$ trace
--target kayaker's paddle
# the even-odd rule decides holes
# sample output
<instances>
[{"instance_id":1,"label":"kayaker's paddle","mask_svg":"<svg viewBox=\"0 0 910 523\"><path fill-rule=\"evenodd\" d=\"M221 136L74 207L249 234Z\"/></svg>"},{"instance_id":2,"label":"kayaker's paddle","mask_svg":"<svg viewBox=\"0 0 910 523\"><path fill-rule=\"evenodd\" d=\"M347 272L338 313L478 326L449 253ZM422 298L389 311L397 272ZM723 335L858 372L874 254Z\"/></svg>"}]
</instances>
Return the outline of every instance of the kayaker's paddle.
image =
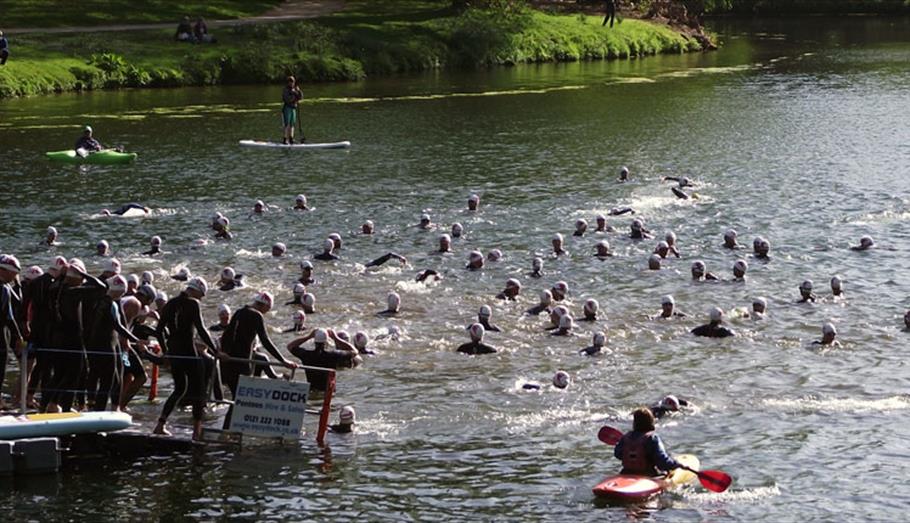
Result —
<instances>
[{"instance_id":1,"label":"kayaker's paddle","mask_svg":"<svg viewBox=\"0 0 910 523\"><path fill-rule=\"evenodd\" d=\"M707 489L713 492L724 492L732 483L732 477L725 473L719 470L696 470L686 467L682 468L696 474L703 486ZM619 441L623 435L619 430L609 426L603 426L598 433L598 439L608 445L615 446Z\"/></svg>"}]
</instances>

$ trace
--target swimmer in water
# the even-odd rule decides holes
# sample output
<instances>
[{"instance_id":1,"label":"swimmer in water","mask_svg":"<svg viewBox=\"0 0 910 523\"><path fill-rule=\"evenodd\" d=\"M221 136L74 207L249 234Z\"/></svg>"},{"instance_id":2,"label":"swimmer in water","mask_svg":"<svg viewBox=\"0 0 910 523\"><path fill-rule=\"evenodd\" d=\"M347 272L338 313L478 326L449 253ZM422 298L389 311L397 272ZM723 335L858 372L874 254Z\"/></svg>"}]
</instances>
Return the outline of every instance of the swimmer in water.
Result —
<instances>
[{"instance_id":1,"label":"swimmer in water","mask_svg":"<svg viewBox=\"0 0 910 523\"><path fill-rule=\"evenodd\" d=\"M480 251L474 251L469 252L469 259L468 263L465 268L468 270L473 271L481 270L484 265L484 257Z\"/></svg>"},{"instance_id":2,"label":"swimmer in water","mask_svg":"<svg viewBox=\"0 0 910 523\"><path fill-rule=\"evenodd\" d=\"M568 252L563 249L563 243L564 241L562 233L556 233L552 238L551 242L552 244L554 256L568 255Z\"/></svg>"},{"instance_id":3,"label":"swimmer in water","mask_svg":"<svg viewBox=\"0 0 910 523\"><path fill-rule=\"evenodd\" d=\"M652 406L648 407L655 419L660 419L669 414L678 413L681 407L685 407L691 405L688 401L669 394Z\"/></svg>"},{"instance_id":4,"label":"swimmer in water","mask_svg":"<svg viewBox=\"0 0 910 523\"><path fill-rule=\"evenodd\" d=\"M484 344L483 339L485 332L484 327L478 323L474 323L468 329L468 331L471 341L462 345L457 348L457 352L472 355L478 355L494 353L498 351L494 347Z\"/></svg>"},{"instance_id":5,"label":"swimmer in water","mask_svg":"<svg viewBox=\"0 0 910 523\"><path fill-rule=\"evenodd\" d=\"M581 218L575 221L575 230L573 233L573 237L583 237L588 228L588 224L586 220Z\"/></svg>"},{"instance_id":6,"label":"swimmer in water","mask_svg":"<svg viewBox=\"0 0 910 523\"><path fill-rule=\"evenodd\" d=\"M625 214L635 214L635 211L630 207L618 207L610 210L609 213L610 216L617 216Z\"/></svg>"},{"instance_id":7,"label":"swimmer in water","mask_svg":"<svg viewBox=\"0 0 910 523\"><path fill-rule=\"evenodd\" d=\"M382 256L367 263L364 267L377 267L382 265L392 259L399 261L403 265L407 265L408 261L405 257L393 252L390 252Z\"/></svg>"},{"instance_id":8,"label":"swimmer in water","mask_svg":"<svg viewBox=\"0 0 910 523\"><path fill-rule=\"evenodd\" d=\"M542 313L550 313L550 305L552 304L553 298L551 292L547 290L543 290L540 294L540 299L539 304L532 307L525 312L525 314L530 315L538 315Z\"/></svg>"},{"instance_id":9,"label":"swimmer in water","mask_svg":"<svg viewBox=\"0 0 910 523\"><path fill-rule=\"evenodd\" d=\"M334 244L334 249L336 252L341 250L343 245L341 235L336 232L329 234L327 238L332 240Z\"/></svg>"},{"instance_id":10,"label":"swimmer in water","mask_svg":"<svg viewBox=\"0 0 910 523\"><path fill-rule=\"evenodd\" d=\"M666 259L670 252L670 247L666 241L660 241L656 246L653 253L658 255L662 259Z\"/></svg>"},{"instance_id":11,"label":"swimmer in water","mask_svg":"<svg viewBox=\"0 0 910 523\"><path fill-rule=\"evenodd\" d=\"M685 200L697 197L693 193L692 197L680 188L676 187L671 187L671 191L677 198Z\"/></svg>"},{"instance_id":12,"label":"swimmer in water","mask_svg":"<svg viewBox=\"0 0 910 523\"><path fill-rule=\"evenodd\" d=\"M592 345L580 350L578 354L584 354L588 356L593 356L599 354L601 354L605 345L605 337L604 333L600 332L596 332L593 336Z\"/></svg>"},{"instance_id":13,"label":"swimmer in water","mask_svg":"<svg viewBox=\"0 0 910 523\"><path fill-rule=\"evenodd\" d=\"M314 259L322 261L335 261L341 259L333 253L335 249L335 244L333 240L329 238L326 238L323 243L323 252L314 256Z\"/></svg>"},{"instance_id":14,"label":"swimmer in water","mask_svg":"<svg viewBox=\"0 0 910 523\"><path fill-rule=\"evenodd\" d=\"M443 278L437 271L431 269L427 269L417 274L416 279L417 282L423 282L429 278L433 278L433 281L437 281Z\"/></svg>"},{"instance_id":15,"label":"swimmer in water","mask_svg":"<svg viewBox=\"0 0 910 523\"><path fill-rule=\"evenodd\" d=\"M397 316L400 312L401 299L398 293L394 292L389 292L387 296L387 309L376 314L382 316Z\"/></svg>"},{"instance_id":16,"label":"swimmer in water","mask_svg":"<svg viewBox=\"0 0 910 523\"><path fill-rule=\"evenodd\" d=\"M733 271L734 281L739 282L745 282L746 280L745 276L748 269L748 265L746 261L742 259L737 259L733 265L732 271Z\"/></svg>"},{"instance_id":17,"label":"swimmer in water","mask_svg":"<svg viewBox=\"0 0 910 523\"><path fill-rule=\"evenodd\" d=\"M585 321L592 322L597 320L597 314L599 310L599 303L594 299L592 298L585 301L583 308L583 317L580 321Z\"/></svg>"},{"instance_id":18,"label":"swimmer in water","mask_svg":"<svg viewBox=\"0 0 910 523\"><path fill-rule=\"evenodd\" d=\"M568 373L562 370L558 370L554 375L551 381L554 387L560 389L564 389L569 386L570 380ZM530 382L522 384L522 390L532 390L536 391L541 389L542 387L539 383Z\"/></svg>"},{"instance_id":19,"label":"swimmer in water","mask_svg":"<svg viewBox=\"0 0 910 523\"><path fill-rule=\"evenodd\" d=\"M602 260L613 256L613 253L610 252L610 243L606 240L600 240L595 246L596 251L594 256Z\"/></svg>"},{"instance_id":20,"label":"swimmer in water","mask_svg":"<svg viewBox=\"0 0 910 523\"><path fill-rule=\"evenodd\" d=\"M495 332L501 332L501 329L497 326L491 323L492 315L492 308L487 305L482 305L479 310L477 323L481 324L486 331Z\"/></svg>"},{"instance_id":21,"label":"swimmer in water","mask_svg":"<svg viewBox=\"0 0 910 523\"><path fill-rule=\"evenodd\" d=\"M669 319L687 317L685 313L676 310L675 305L675 298L671 295L664 295L661 299L661 312L657 315L652 317L652 319Z\"/></svg>"},{"instance_id":22,"label":"swimmer in water","mask_svg":"<svg viewBox=\"0 0 910 523\"><path fill-rule=\"evenodd\" d=\"M552 309L549 314L550 325L544 328L544 330L553 331L559 328L560 322L563 316L569 315L569 311L567 307L563 305L558 305Z\"/></svg>"},{"instance_id":23,"label":"swimmer in water","mask_svg":"<svg viewBox=\"0 0 910 523\"><path fill-rule=\"evenodd\" d=\"M58 241L58 232L56 228L52 226L49 226L46 231L46 235L45 239L41 243L41 245L51 247L61 245Z\"/></svg>"},{"instance_id":24,"label":"swimmer in water","mask_svg":"<svg viewBox=\"0 0 910 523\"><path fill-rule=\"evenodd\" d=\"M760 320L764 318L766 314L767 304L767 300L762 297L758 297L753 299L752 306L752 311L748 316L754 320Z\"/></svg>"},{"instance_id":25,"label":"swimmer in water","mask_svg":"<svg viewBox=\"0 0 910 523\"><path fill-rule=\"evenodd\" d=\"M300 262L299 266L301 270L301 277L297 280L301 283L305 285L310 285L315 283L315 281L312 277L313 270L313 266L311 262L305 260Z\"/></svg>"},{"instance_id":26,"label":"swimmer in water","mask_svg":"<svg viewBox=\"0 0 910 523\"><path fill-rule=\"evenodd\" d=\"M842 280L839 276L835 275L830 279L830 284L832 291L832 295L836 298L841 298L845 296L843 290L843 285Z\"/></svg>"},{"instance_id":27,"label":"swimmer in water","mask_svg":"<svg viewBox=\"0 0 910 523\"><path fill-rule=\"evenodd\" d=\"M904 321L905 327L905 331L910 331L910 310L908 310L904 315L903 319Z\"/></svg>"},{"instance_id":28,"label":"swimmer in water","mask_svg":"<svg viewBox=\"0 0 910 523\"><path fill-rule=\"evenodd\" d=\"M677 238L674 232L670 231L665 234L665 241L668 246L669 252L673 254L676 258L680 258L680 253L677 247Z\"/></svg>"},{"instance_id":29,"label":"swimmer in water","mask_svg":"<svg viewBox=\"0 0 910 523\"><path fill-rule=\"evenodd\" d=\"M692 279L696 281L717 281L718 279L714 274L706 271L706 266L704 262L700 260L697 260L692 263L691 269Z\"/></svg>"},{"instance_id":30,"label":"swimmer in water","mask_svg":"<svg viewBox=\"0 0 910 523\"><path fill-rule=\"evenodd\" d=\"M841 346L840 342L836 339L837 335L837 331L833 323L827 321L822 328L822 339L813 342L812 345L820 345L836 347Z\"/></svg>"},{"instance_id":31,"label":"swimmer in water","mask_svg":"<svg viewBox=\"0 0 910 523\"><path fill-rule=\"evenodd\" d=\"M650 231L645 228L643 223L640 219L636 219L631 222L630 229L630 238L635 240L648 239L652 238Z\"/></svg>"},{"instance_id":32,"label":"swimmer in water","mask_svg":"<svg viewBox=\"0 0 910 523\"><path fill-rule=\"evenodd\" d=\"M171 276L172 279L176 281L185 282L189 280L192 276L188 268L182 266L178 271L178 272Z\"/></svg>"},{"instance_id":33,"label":"swimmer in water","mask_svg":"<svg viewBox=\"0 0 910 523\"><path fill-rule=\"evenodd\" d=\"M558 328L551 333L551 335L556 336L573 336L572 329L574 327L574 323L573 319L570 314L564 314L560 319Z\"/></svg>"},{"instance_id":34,"label":"swimmer in water","mask_svg":"<svg viewBox=\"0 0 910 523\"><path fill-rule=\"evenodd\" d=\"M223 303L218 306L217 312L218 318L218 323L217 323L208 327L209 332L222 332L229 325L231 314L231 308L226 304Z\"/></svg>"},{"instance_id":35,"label":"swimmer in water","mask_svg":"<svg viewBox=\"0 0 910 523\"><path fill-rule=\"evenodd\" d=\"M441 234L438 239L439 245L438 249L433 253L437 254L451 254L451 237L447 234Z\"/></svg>"},{"instance_id":36,"label":"swimmer in water","mask_svg":"<svg viewBox=\"0 0 910 523\"><path fill-rule=\"evenodd\" d=\"M211 229L217 231L219 227L218 225L218 221L219 219L224 217L222 213L218 212L215 212L212 216L210 226Z\"/></svg>"},{"instance_id":37,"label":"swimmer in water","mask_svg":"<svg viewBox=\"0 0 910 523\"><path fill-rule=\"evenodd\" d=\"M303 306L303 297L306 293L306 289L304 285L298 282L294 285L292 293L293 293L293 297L291 301L284 304L286 305L294 305Z\"/></svg>"},{"instance_id":38,"label":"swimmer in water","mask_svg":"<svg viewBox=\"0 0 910 523\"><path fill-rule=\"evenodd\" d=\"M361 233L364 235L370 235L374 234L374 223L370 220L366 220L361 227Z\"/></svg>"},{"instance_id":39,"label":"swimmer in water","mask_svg":"<svg viewBox=\"0 0 910 523\"><path fill-rule=\"evenodd\" d=\"M111 255L111 250L109 244L106 240L100 240L96 245L96 255L106 257Z\"/></svg>"},{"instance_id":40,"label":"swimmer in water","mask_svg":"<svg viewBox=\"0 0 910 523\"><path fill-rule=\"evenodd\" d=\"M335 424L329 425L329 429L334 433L344 434L353 432L353 428L355 424L355 412L352 406L343 406L339 412L339 423Z\"/></svg>"},{"instance_id":41,"label":"swimmer in water","mask_svg":"<svg viewBox=\"0 0 910 523\"><path fill-rule=\"evenodd\" d=\"M502 250L497 249L493 249L488 252L486 257L487 261L493 262L497 262L501 260L503 256Z\"/></svg>"},{"instance_id":42,"label":"swimmer in water","mask_svg":"<svg viewBox=\"0 0 910 523\"><path fill-rule=\"evenodd\" d=\"M723 247L729 249L738 249L741 247L737 242L737 231L731 228L726 231L723 236L724 244L723 242Z\"/></svg>"},{"instance_id":43,"label":"swimmer in water","mask_svg":"<svg viewBox=\"0 0 910 523\"><path fill-rule=\"evenodd\" d=\"M305 211L309 211L311 209L307 205L307 197L303 194L298 194L295 199L295 204L293 208L295 210Z\"/></svg>"},{"instance_id":44,"label":"swimmer in water","mask_svg":"<svg viewBox=\"0 0 910 523\"><path fill-rule=\"evenodd\" d=\"M720 338L735 336L733 331L723 325L723 310L717 307L713 307L709 312L709 323L697 327L690 332L696 336Z\"/></svg>"},{"instance_id":45,"label":"swimmer in water","mask_svg":"<svg viewBox=\"0 0 910 523\"><path fill-rule=\"evenodd\" d=\"M417 227L421 229L426 230L432 229L435 225L431 221L429 214L422 214L418 223Z\"/></svg>"},{"instance_id":46,"label":"swimmer in water","mask_svg":"<svg viewBox=\"0 0 910 523\"><path fill-rule=\"evenodd\" d=\"M243 278L243 274L237 274L233 268L229 267L225 267L221 272L219 284L219 290L224 291L230 291L239 288L244 287Z\"/></svg>"},{"instance_id":47,"label":"swimmer in water","mask_svg":"<svg viewBox=\"0 0 910 523\"><path fill-rule=\"evenodd\" d=\"M302 297L303 311L307 314L314 314L316 311L315 305L316 303L315 295L311 293L305 292Z\"/></svg>"},{"instance_id":48,"label":"swimmer in water","mask_svg":"<svg viewBox=\"0 0 910 523\"><path fill-rule=\"evenodd\" d=\"M552 299L555 301L563 301L567 297L569 290L568 284L564 281L559 280L551 287L550 291L552 295Z\"/></svg>"},{"instance_id":49,"label":"swimmer in water","mask_svg":"<svg viewBox=\"0 0 910 523\"><path fill-rule=\"evenodd\" d=\"M771 259L769 254L770 252L770 242L766 239L762 238L757 247L754 257L757 259L767 261Z\"/></svg>"},{"instance_id":50,"label":"swimmer in water","mask_svg":"<svg viewBox=\"0 0 910 523\"><path fill-rule=\"evenodd\" d=\"M149 214L151 211L151 209L145 206L141 205L137 203L128 203L123 205L114 211L110 211L109 209L102 209L99 213L103 216L109 216L116 215L121 216L125 215L128 211L135 210L140 210L144 214Z\"/></svg>"},{"instance_id":51,"label":"swimmer in water","mask_svg":"<svg viewBox=\"0 0 910 523\"><path fill-rule=\"evenodd\" d=\"M662 179L664 181L673 181L677 182L680 188L690 187L694 187L694 182L687 177L664 176Z\"/></svg>"},{"instance_id":52,"label":"swimmer in water","mask_svg":"<svg viewBox=\"0 0 910 523\"><path fill-rule=\"evenodd\" d=\"M142 255L147 256L153 256L157 255L162 254L161 248L162 242L161 238L158 236L153 236L150 240L150 250L142 253Z\"/></svg>"},{"instance_id":53,"label":"swimmer in water","mask_svg":"<svg viewBox=\"0 0 910 523\"><path fill-rule=\"evenodd\" d=\"M306 313L302 310L295 310L292 316L292 326L282 331L284 333L296 333L303 332L306 328L305 324L306 320Z\"/></svg>"},{"instance_id":54,"label":"swimmer in water","mask_svg":"<svg viewBox=\"0 0 910 523\"><path fill-rule=\"evenodd\" d=\"M375 355L376 353L368 347L369 342L369 338L366 333L362 332L356 332L353 338L353 345L357 350L359 354Z\"/></svg>"},{"instance_id":55,"label":"swimmer in water","mask_svg":"<svg viewBox=\"0 0 910 523\"><path fill-rule=\"evenodd\" d=\"M625 182L629 180L630 172L627 166L622 166L620 170L619 178L618 181L621 182Z\"/></svg>"},{"instance_id":56,"label":"swimmer in water","mask_svg":"<svg viewBox=\"0 0 910 523\"><path fill-rule=\"evenodd\" d=\"M282 257L287 253L287 249L286 245L282 242L276 242L271 249L271 253L272 257Z\"/></svg>"},{"instance_id":57,"label":"swimmer in water","mask_svg":"<svg viewBox=\"0 0 910 523\"><path fill-rule=\"evenodd\" d=\"M470 195L467 203L469 211L477 211L479 207L480 199L479 195L475 194Z\"/></svg>"},{"instance_id":58,"label":"swimmer in water","mask_svg":"<svg viewBox=\"0 0 910 523\"><path fill-rule=\"evenodd\" d=\"M813 288L813 284L812 280L805 280L799 285L800 298L797 303L815 302L817 298L812 292Z\"/></svg>"},{"instance_id":59,"label":"swimmer in water","mask_svg":"<svg viewBox=\"0 0 910 523\"><path fill-rule=\"evenodd\" d=\"M761 246L762 241L764 241L764 237L758 236L757 237L753 239L753 256L757 256L759 254Z\"/></svg>"},{"instance_id":60,"label":"swimmer in water","mask_svg":"<svg viewBox=\"0 0 910 523\"><path fill-rule=\"evenodd\" d=\"M651 254L648 260L648 270L661 270L661 257L657 254Z\"/></svg>"},{"instance_id":61,"label":"swimmer in water","mask_svg":"<svg viewBox=\"0 0 910 523\"><path fill-rule=\"evenodd\" d=\"M850 247L851 250L856 251L863 251L868 250L874 247L874 242L871 236L866 236L861 237L859 245Z\"/></svg>"},{"instance_id":62,"label":"swimmer in water","mask_svg":"<svg viewBox=\"0 0 910 523\"><path fill-rule=\"evenodd\" d=\"M230 231L230 221L226 216L221 216L216 220L214 229L215 228L216 233L214 238L219 239L230 240L234 237Z\"/></svg>"},{"instance_id":63,"label":"swimmer in water","mask_svg":"<svg viewBox=\"0 0 910 523\"><path fill-rule=\"evenodd\" d=\"M506 282L504 290L496 295L496 299L512 301L515 301L521 290L521 284L519 280L515 278L509 278Z\"/></svg>"},{"instance_id":64,"label":"swimmer in water","mask_svg":"<svg viewBox=\"0 0 910 523\"><path fill-rule=\"evenodd\" d=\"M602 214L598 214L595 218L596 223L596 227L595 232L615 232L615 229L611 226L607 224L606 217Z\"/></svg>"},{"instance_id":65,"label":"swimmer in water","mask_svg":"<svg viewBox=\"0 0 910 523\"><path fill-rule=\"evenodd\" d=\"M535 278L541 278L543 275L542 271L543 265L543 259L539 257L535 257L532 261L532 269L528 276Z\"/></svg>"},{"instance_id":66,"label":"swimmer in water","mask_svg":"<svg viewBox=\"0 0 910 523\"><path fill-rule=\"evenodd\" d=\"M254 204L252 211L252 215L261 215L266 211L266 207L263 201L261 200L257 200Z\"/></svg>"},{"instance_id":67,"label":"swimmer in water","mask_svg":"<svg viewBox=\"0 0 910 523\"><path fill-rule=\"evenodd\" d=\"M463 236L464 231L464 227L459 223L457 222L452 225L451 230L451 234L452 238L459 238Z\"/></svg>"}]
</instances>

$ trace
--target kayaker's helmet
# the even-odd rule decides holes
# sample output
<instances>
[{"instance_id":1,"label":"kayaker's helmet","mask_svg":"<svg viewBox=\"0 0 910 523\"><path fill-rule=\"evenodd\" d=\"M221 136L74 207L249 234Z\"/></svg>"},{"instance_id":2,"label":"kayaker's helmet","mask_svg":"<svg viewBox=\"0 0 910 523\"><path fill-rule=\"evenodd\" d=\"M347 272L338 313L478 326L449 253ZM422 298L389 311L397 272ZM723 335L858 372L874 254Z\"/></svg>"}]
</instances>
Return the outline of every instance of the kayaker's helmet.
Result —
<instances>
[{"instance_id":1,"label":"kayaker's helmet","mask_svg":"<svg viewBox=\"0 0 910 523\"><path fill-rule=\"evenodd\" d=\"M554 375L552 381L553 385L558 388L561 389L567 388L570 382L570 378L568 373L562 370L558 370Z\"/></svg>"},{"instance_id":2,"label":"kayaker's helmet","mask_svg":"<svg viewBox=\"0 0 910 523\"><path fill-rule=\"evenodd\" d=\"M678 398L672 395L668 395L662 399L660 403L660 407L661 407L674 412L679 410L680 404Z\"/></svg>"}]
</instances>

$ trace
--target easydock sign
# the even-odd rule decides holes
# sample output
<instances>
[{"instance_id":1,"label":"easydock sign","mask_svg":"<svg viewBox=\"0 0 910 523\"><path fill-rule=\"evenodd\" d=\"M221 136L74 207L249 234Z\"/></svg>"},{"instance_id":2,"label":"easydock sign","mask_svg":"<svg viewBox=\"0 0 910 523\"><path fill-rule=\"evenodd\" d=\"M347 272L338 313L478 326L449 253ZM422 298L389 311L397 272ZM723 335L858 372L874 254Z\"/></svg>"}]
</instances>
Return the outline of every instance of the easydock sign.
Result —
<instances>
[{"instance_id":1,"label":"easydock sign","mask_svg":"<svg viewBox=\"0 0 910 523\"><path fill-rule=\"evenodd\" d=\"M291 438L298 439L302 427L309 387L307 382L295 382L240 376L229 430L253 436Z\"/></svg>"}]
</instances>

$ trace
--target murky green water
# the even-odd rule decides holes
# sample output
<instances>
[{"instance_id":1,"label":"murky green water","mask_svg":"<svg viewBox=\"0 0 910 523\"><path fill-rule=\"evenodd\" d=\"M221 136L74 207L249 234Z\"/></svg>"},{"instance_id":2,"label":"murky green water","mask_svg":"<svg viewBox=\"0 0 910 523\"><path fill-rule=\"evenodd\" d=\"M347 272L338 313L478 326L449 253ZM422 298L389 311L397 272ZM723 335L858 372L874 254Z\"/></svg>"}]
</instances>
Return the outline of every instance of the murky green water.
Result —
<instances>
[{"instance_id":1,"label":"murky green water","mask_svg":"<svg viewBox=\"0 0 910 523\"><path fill-rule=\"evenodd\" d=\"M209 321L222 300L238 307L259 287L289 298L298 260L311 257L329 232L345 236L342 263L317 266L318 311L308 323L379 334L397 324L403 337L377 344L380 354L339 379L339 402L357 406L357 435L331 438L325 454L309 438L297 448L253 447L236 454L86 464L55 476L1 481L0 505L17 519L190 519L547 520L626 520L628 509L596 507L589 489L619 466L595 435L603 423L623 427L628 410L671 392L692 400L699 409L660 426L670 450L698 454L706 467L724 469L737 479L728 493L716 496L695 488L662 497L651 517L657 520L902 520L910 496L903 482L908 459L906 340L901 317L908 305L910 193L910 19L813 19L718 24L727 37L721 52L620 62L534 66L307 87L306 132L311 141L352 140L351 151L297 152L240 149L239 138L278 138L277 89L256 87L110 92L0 102L0 249L44 266L52 254L36 246L47 225L58 226L64 245L56 251L91 262L94 242L107 238L129 273L153 269L161 282L183 264L212 281L227 263L249 276L250 291L209 294L204 307ZM636 243L626 238L629 217L610 219L621 232L604 235L619 255L602 263L591 256L598 234L567 240L571 257L547 260L542 281L525 277L533 254L545 255L554 232L572 233L574 219L629 204L655 233L676 232L683 257L658 274L642 270L656 240ZM540 291L560 278L571 285L571 309L577 316L586 297L599 299L604 317L569 339L546 336L544 320L521 316ZM42 152L70 147L83 123L91 123L100 139L140 153L134 167L80 169L48 164ZM696 284L688 279L689 264L698 258L727 280L735 255L720 248L722 231L734 226L745 244L758 234L772 241L772 262L752 260L747 283ZM770 299L770 316L762 322L732 320L739 337L724 341L698 340L688 334L710 306L744 308L759 294ZM480 304L494 305L494 319L505 331L487 336L500 354L472 359L453 354ZM458 220L467 228L452 257L431 256L438 235L413 228L422 211L446 227ZM797 284L811 277L824 296L832 274L843 276L848 299L796 306ZM231 217L236 240L190 249L216 210ZM100 219L97 210L136 200L156 209L145 219ZM676 200L659 177L682 174L700 181L698 201ZM461 269L471 248L504 250L505 259L476 274ZM522 381L546 382L559 367L570 372L574 383L564 391L522 392ZM691 318L668 324L647 320L668 292ZM361 264L392 249L409 257L412 266L366 271ZM809 346L829 319L837 324L843 348L823 352ZM502 304L492 298L510 276L526 284L518 304ZM579 357L595 329L605 329L610 353L600 358ZM402 294L404 314L393 321L376 316L391 288ZM138 256L153 233L163 236L169 255L153 262ZM436 285L415 284L412 276L422 268L437 268L446 277ZM880 248L861 254L846 249L865 233L874 236ZM315 211L300 215L289 210L295 194L306 193ZM291 258L278 262L267 255L272 242L286 241ZM289 326L291 309L279 306L268 320L276 328ZM368 239L354 234L364 219L373 219L379 234ZM471 191L482 195L482 213L462 211ZM247 218L256 198L273 207L264 218ZM631 166L634 182L615 184L620 165ZM154 419L158 407L138 406L139 418Z\"/></svg>"}]
</instances>

